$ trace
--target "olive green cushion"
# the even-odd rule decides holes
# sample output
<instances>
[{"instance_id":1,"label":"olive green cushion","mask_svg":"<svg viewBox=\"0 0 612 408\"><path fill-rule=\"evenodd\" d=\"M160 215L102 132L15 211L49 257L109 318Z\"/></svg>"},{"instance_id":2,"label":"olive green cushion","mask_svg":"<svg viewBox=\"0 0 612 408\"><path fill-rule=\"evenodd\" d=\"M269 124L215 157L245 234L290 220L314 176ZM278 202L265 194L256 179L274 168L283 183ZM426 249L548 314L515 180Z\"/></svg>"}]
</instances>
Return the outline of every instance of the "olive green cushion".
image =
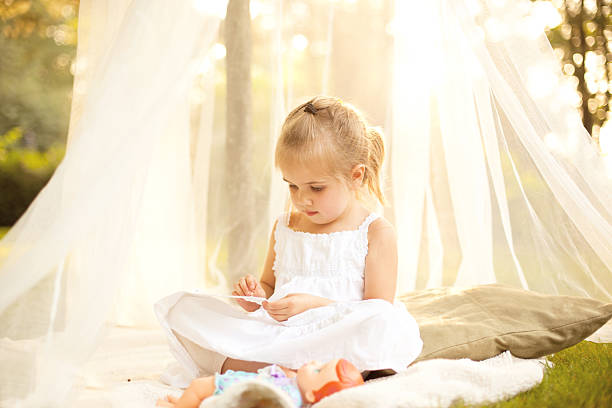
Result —
<instances>
[{"instance_id":1,"label":"olive green cushion","mask_svg":"<svg viewBox=\"0 0 612 408\"><path fill-rule=\"evenodd\" d=\"M508 350L514 355L521 358L537 358L556 352L573 345L588 337L612 317L612 304L588 298L565 296L544 295L529 291L497 285L482 285L464 289L450 288L429 289L408 293L399 297L419 324L424 347L416 361L438 358L448 358L452 359L467 358L478 361L492 357Z\"/></svg>"}]
</instances>

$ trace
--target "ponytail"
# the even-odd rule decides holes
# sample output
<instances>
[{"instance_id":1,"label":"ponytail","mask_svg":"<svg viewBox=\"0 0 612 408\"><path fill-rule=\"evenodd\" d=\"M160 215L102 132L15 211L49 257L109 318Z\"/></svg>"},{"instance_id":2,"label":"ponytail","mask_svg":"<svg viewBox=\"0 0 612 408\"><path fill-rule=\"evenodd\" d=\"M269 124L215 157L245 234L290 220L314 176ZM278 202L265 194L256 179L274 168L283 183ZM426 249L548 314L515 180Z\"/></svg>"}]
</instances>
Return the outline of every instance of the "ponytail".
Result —
<instances>
[{"instance_id":1,"label":"ponytail","mask_svg":"<svg viewBox=\"0 0 612 408\"><path fill-rule=\"evenodd\" d=\"M364 183L368 189L378 200L381 204L385 205L385 199L381 187L380 175L385 151L383 137L380 128L374 127L367 127L366 132L366 137L368 141L368 148L369 152L366 167L366 171L364 177Z\"/></svg>"}]
</instances>

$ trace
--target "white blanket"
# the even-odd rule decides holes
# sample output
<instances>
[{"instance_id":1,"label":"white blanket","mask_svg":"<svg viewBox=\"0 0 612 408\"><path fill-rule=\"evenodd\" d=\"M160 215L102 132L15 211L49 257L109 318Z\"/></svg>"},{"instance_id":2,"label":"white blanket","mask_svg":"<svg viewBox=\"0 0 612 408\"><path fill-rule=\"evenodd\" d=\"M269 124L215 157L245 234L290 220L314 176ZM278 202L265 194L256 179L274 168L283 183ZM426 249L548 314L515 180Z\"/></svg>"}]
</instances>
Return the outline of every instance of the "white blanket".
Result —
<instances>
[{"instance_id":1,"label":"white blanket","mask_svg":"<svg viewBox=\"0 0 612 408\"><path fill-rule=\"evenodd\" d=\"M400 374L368 382L361 386L339 392L315 404L312 408L397 407L449 407L454 401L462 400L470 404L493 402L511 397L540 383L545 369L545 360L525 360L516 358L507 352L496 357L480 362L468 360L432 360L416 363ZM168 394L180 395L181 390L167 387L158 380L167 365L175 362L167 346L165 337L160 330L142 330L114 328L89 363L82 381L83 388L71 406L75 407L102 408L128 407L133 408L152 408L157 398L163 397ZM249 408L249 402L265 397L267 408L292 408L288 399L266 383L262 384L256 382L239 384L227 390L225 394L209 398L202 404L202 408Z\"/></svg>"},{"instance_id":2,"label":"white blanket","mask_svg":"<svg viewBox=\"0 0 612 408\"><path fill-rule=\"evenodd\" d=\"M480 362L468 360L446 360L442 359L419 362L404 372L393 376L367 382L361 386L339 392L315 404L312 408L365 408L378 407L382 408L417 407L447 407L457 401L462 400L468 404L479 404L499 401L511 397L540 383L545 369L544 360L525 360L516 358L507 352L496 357ZM221 395L209 398L201 404L200 408L244 408L265 406L269 408L293 408L290 399L280 391L266 383L254 380L235 385ZM110 396L114 407L152 407L156 399L170 392L177 396L181 393L150 381L126 384L111 390Z\"/></svg>"}]
</instances>

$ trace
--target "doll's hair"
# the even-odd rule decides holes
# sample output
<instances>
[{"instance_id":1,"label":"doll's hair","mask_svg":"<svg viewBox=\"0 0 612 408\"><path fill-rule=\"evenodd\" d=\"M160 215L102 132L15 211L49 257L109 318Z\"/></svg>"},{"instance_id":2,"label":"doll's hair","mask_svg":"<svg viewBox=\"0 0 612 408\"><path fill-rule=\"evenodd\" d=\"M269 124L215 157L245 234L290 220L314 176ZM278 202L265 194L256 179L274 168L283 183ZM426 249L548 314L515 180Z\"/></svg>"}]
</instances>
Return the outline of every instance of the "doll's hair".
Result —
<instances>
[{"instance_id":1,"label":"doll's hair","mask_svg":"<svg viewBox=\"0 0 612 408\"><path fill-rule=\"evenodd\" d=\"M355 107L335 97L318 96L295 108L286 118L276 145L275 158L276 167L281 168L288 164L296 164L310 167L319 165L327 174L349 182L351 171L356 165L363 164L365 168L362 185L382 204L385 202L381 187L380 175L384 156L384 145L382 133L378 128L369 126L364 117Z\"/></svg>"},{"instance_id":2,"label":"doll's hair","mask_svg":"<svg viewBox=\"0 0 612 408\"><path fill-rule=\"evenodd\" d=\"M329 382L321 387L320 389L313 392L315 398L314 402L318 402L323 398L341 390L363 384L364 381L358 369L350 362L344 359L340 359L336 365L336 373L339 380Z\"/></svg>"}]
</instances>

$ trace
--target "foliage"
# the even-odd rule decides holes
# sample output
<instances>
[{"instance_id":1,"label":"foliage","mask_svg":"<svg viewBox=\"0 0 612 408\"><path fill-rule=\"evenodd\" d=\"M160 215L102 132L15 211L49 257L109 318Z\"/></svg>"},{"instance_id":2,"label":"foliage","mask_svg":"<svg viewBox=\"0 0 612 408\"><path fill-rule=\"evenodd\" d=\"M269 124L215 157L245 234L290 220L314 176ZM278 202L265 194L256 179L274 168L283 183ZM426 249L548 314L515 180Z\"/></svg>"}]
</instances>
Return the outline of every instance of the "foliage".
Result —
<instances>
[{"instance_id":1,"label":"foliage","mask_svg":"<svg viewBox=\"0 0 612 408\"><path fill-rule=\"evenodd\" d=\"M612 36L612 11L611 0L588 1L574 0L551 0L558 9L562 18L561 23L548 32L548 37L551 43L560 59L564 73L574 79L580 98L577 105L582 116L584 127L597 139L601 127L610 117L609 101L611 96L612 56L610 52Z\"/></svg>"},{"instance_id":2,"label":"foliage","mask_svg":"<svg viewBox=\"0 0 612 408\"><path fill-rule=\"evenodd\" d=\"M0 134L4 134L13 128L20 127L23 131L22 144L43 151L58 141L64 142L67 132L73 79L71 68L76 55L77 0L0 0Z\"/></svg>"},{"instance_id":3,"label":"foliage","mask_svg":"<svg viewBox=\"0 0 612 408\"><path fill-rule=\"evenodd\" d=\"M542 384L509 400L493 404L479 406L479 408L519 408L588 407L596 408L612 406L612 344L598 344L585 341L548 357L552 367L547 369ZM467 405L457 404L452 408L461 408Z\"/></svg>"},{"instance_id":4,"label":"foliage","mask_svg":"<svg viewBox=\"0 0 612 408\"><path fill-rule=\"evenodd\" d=\"M65 139L68 128L73 78L71 70L75 59L78 0L0 0L0 225L12 225L25 210L40 190L46 183L63 156Z\"/></svg>"},{"instance_id":5,"label":"foliage","mask_svg":"<svg viewBox=\"0 0 612 408\"><path fill-rule=\"evenodd\" d=\"M11 225L17 220L48 181L63 157L65 148L62 144L55 144L43 152L27 147L19 146L23 136L22 128L15 127L0 137L0 225Z\"/></svg>"}]
</instances>

